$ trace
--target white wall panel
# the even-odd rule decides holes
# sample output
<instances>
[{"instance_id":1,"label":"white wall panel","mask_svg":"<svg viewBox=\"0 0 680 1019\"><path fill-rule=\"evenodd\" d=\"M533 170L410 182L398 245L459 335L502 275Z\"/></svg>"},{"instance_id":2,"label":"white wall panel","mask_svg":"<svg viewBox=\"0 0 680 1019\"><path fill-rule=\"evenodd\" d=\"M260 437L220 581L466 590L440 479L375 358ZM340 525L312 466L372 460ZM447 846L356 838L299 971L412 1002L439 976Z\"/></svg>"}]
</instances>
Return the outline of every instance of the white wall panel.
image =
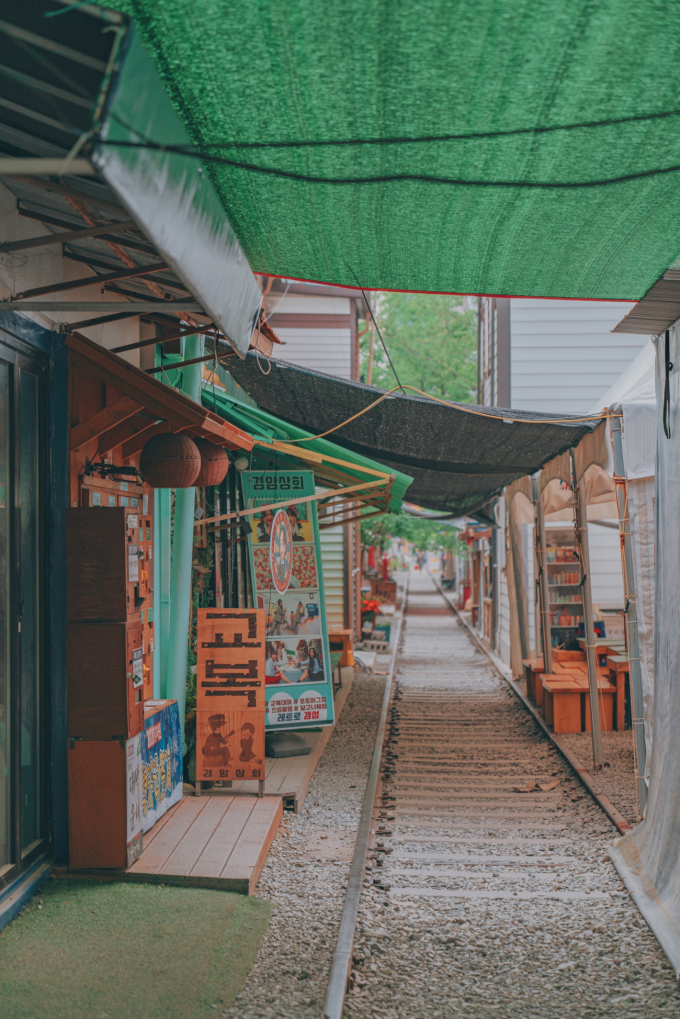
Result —
<instances>
[{"instance_id":1,"label":"white wall panel","mask_svg":"<svg viewBox=\"0 0 680 1019\"><path fill-rule=\"evenodd\" d=\"M614 334L610 331L634 305L628 302L565 301L557 300L513 298L511 302L511 403L514 408L563 413L587 411L635 358L648 339L646 335Z\"/></svg>"}]
</instances>

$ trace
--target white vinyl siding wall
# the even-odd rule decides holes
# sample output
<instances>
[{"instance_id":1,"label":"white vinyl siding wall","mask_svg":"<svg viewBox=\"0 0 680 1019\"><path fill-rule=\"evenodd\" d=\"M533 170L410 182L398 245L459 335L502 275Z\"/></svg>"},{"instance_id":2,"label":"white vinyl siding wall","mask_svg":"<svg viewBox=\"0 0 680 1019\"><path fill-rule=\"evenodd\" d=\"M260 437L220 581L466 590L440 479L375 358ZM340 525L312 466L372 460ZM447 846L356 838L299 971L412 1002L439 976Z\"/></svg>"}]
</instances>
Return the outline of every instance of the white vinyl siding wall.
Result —
<instances>
[{"instance_id":1,"label":"white vinyl siding wall","mask_svg":"<svg viewBox=\"0 0 680 1019\"><path fill-rule=\"evenodd\" d=\"M275 331L286 346L275 345L272 358L347 379L351 378L351 328L291 328L276 326ZM275 314L318 315L350 315L349 298L311 297L294 295L285 297L276 305Z\"/></svg>"},{"instance_id":2,"label":"white vinyl siding wall","mask_svg":"<svg viewBox=\"0 0 680 1019\"><path fill-rule=\"evenodd\" d=\"M344 629L344 541L343 526L339 525L320 532L320 539L326 613L329 629Z\"/></svg>"},{"instance_id":3,"label":"white vinyl siding wall","mask_svg":"<svg viewBox=\"0 0 680 1019\"><path fill-rule=\"evenodd\" d=\"M512 298L510 308L511 350L511 406L516 409L562 413L586 413L633 360L647 341L648 335L615 334L610 331L634 305L627 302L571 301Z\"/></svg>"}]
</instances>

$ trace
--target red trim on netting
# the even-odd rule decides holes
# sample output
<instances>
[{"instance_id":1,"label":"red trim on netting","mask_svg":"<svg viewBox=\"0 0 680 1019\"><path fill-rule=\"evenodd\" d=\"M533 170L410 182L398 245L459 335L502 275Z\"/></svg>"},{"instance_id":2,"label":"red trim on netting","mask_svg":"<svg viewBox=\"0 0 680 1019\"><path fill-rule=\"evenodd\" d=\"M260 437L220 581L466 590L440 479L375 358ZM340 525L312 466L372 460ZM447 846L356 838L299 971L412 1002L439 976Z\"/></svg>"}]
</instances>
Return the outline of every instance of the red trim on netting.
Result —
<instances>
[{"instance_id":1,"label":"red trim on netting","mask_svg":"<svg viewBox=\"0 0 680 1019\"><path fill-rule=\"evenodd\" d=\"M339 289L360 290L375 292L414 293L423 294L461 296L468 296L504 298L514 298L544 300L591 301L614 303L639 303L640 298L572 297L549 295L535 295L498 293L478 293L451 291L410 290L397 288L375 287L335 283L304 278L291 277L287 275L274 274L268 271L252 269L253 274L297 282L334 287Z\"/></svg>"}]
</instances>

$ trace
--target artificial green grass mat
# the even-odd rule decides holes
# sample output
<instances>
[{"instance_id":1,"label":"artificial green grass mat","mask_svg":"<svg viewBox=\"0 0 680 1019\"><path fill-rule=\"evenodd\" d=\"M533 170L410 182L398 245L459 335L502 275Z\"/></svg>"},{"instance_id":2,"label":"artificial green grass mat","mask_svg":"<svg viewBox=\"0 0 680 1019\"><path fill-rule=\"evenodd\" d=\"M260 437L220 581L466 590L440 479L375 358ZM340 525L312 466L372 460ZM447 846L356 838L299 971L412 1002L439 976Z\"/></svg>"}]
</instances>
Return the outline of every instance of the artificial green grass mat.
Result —
<instances>
[{"instance_id":1,"label":"artificial green grass mat","mask_svg":"<svg viewBox=\"0 0 680 1019\"><path fill-rule=\"evenodd\" d=\"M211 890L127 883L68 880L51 880L8 927L0 933L0 1015L5 1019L177 1019L195 1019L217 1015L234 1002L254 962L273 910L269 903L234 893Z\"/></svg>"}]
</instances>

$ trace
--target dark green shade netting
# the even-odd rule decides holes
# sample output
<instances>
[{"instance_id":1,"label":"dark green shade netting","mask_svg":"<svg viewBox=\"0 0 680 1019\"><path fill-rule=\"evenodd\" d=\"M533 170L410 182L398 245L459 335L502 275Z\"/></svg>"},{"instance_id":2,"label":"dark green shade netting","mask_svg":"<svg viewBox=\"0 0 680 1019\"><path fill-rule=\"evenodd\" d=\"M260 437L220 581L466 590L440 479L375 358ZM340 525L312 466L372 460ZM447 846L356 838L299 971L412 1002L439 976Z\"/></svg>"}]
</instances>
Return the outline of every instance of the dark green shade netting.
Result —
<instances>
[{"instance_id":1,"label":"dark green shade netting","mask_svg":"<svg viewBox=\"0 0 680 1019\"><path fill-rule=\"evenodd\" d=\"M680 164L680 116L651 117L680 109L680 5L664 0L432 0L123 0L120 6L132 15L196 148L258 169L204 163L254 272L368 288L604 299L639 299L680 253L680 170L656 174ZM371 140L369 144L245 147L263 143L310 143ZM652 172L651 176L595 186L558 187L554 184L578 185ZM330 183L268 175L261 170L339 181ZM432 140L432 136L481 134L491 136ZM443 178L464 183L435 183L413 177Z\"/></svg>"},{"instance_id":2,"label":"dark green shade netting","mask_svg":"<svg viewBox=\"0 0 680 1019\"><path fill-rule=\"evenodd\" d=\"M365 410L385 391L284 362L271 361L271 371L265 376L258 365L257 356L251 352L243 360L232 356L227 363L229 374L258 405L258 415L265 411L315 436L334 428L329 438L349 451L374 460L390 469L407 472L413 479L406 493L407 500L426 508L462 515L476 512L516 478L533 473L556 456L575 445L599 424L599 420L451 403L447 405L410 394L394 393L369 410ZM506 414L516 420L511 425L502 419ZM401 475L397 475L396 486L401 484Z\"/></svg>"}]
</instances>

